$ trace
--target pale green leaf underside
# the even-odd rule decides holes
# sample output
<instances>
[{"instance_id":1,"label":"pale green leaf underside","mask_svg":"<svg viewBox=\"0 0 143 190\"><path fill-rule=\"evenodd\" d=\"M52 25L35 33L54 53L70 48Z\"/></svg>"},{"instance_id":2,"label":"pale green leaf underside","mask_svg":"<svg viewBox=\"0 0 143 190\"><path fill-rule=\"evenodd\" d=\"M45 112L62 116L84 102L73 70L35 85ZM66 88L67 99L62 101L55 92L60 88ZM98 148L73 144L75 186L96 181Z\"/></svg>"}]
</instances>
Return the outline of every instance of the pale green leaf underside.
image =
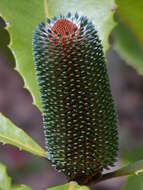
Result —
<instances>
[{"instance_id":1,"label":"pale green leaf underside","mask_svg":"<svg viewBox=\"0 0 143 190\"><path fill-rule=\"evenodd\" d=\"M32 55L32 34L36 27L40 22L45 20L44 15L43 0L37 1L32 0L28 1L22 1L16 0L12 1L6 0L0 0L0 11L7 22L8 21L10 23L10 27L8 29L11 35L12 41L10 46L14 51L17 60L16 63L16 70L23 76L25 83L25 87L29 89L33 96L34 100L34 104L41 109L39 89L37 84L37 80L35 74L34 65ZM56 16L60 13L65 14L70 11L73 13L77 11L82 15L86 16L93 21L99 33L101 39L103 43L104 50L106 51L109 47L108 42L108 37L111 31L115 24L113 20L113 15L115 7L114 0L83 0L47 0L48 4L48 9L49 17Z\"/></svg>"},{"instance_id":2,"label":"pale green leaf underside","mask_svg":"<svg viewBox=\"0 0 143 190\"><path fill-rule=\"evenodd\" d=\"M17 127L8 119L1 114L0 115L0 142L4 144L9 144L15 146L21 150L24 150L31 153L41 157L44 157L45 155L45 151L29 136L21 129Z\"/></svg>"},{"instance_id":3,"label":"pale green leaf underside","mask_svg":"<svg viewBox=\"0 0 143 190\"><path fill-rule=\"evenodd\" d=\"M0 165L0 190L11 190L11 180L7 173L6 168L1 162Z\"/></svg>"},{"instance_id":4,"label":"pale green leaf underside","mask_svg":"<svg viewBox=\"0 0 143 190\"><path fill-rule=\"evenodd\" d=\"M129 28L124 22L124 24L120 22L118 26L115 29L113 33L115 44L114 42L114 47L116 50L120 55L127 63L131 65L141 74L143 74L143 46L140 45L135 35Z\"/></svg>"},{"instance_id":5,"label":"pale green leaf underside","mask_svg":"<svg viewBox=\"0 0 143 190\"><path fill-rule=\"evenodd\" d=\"M143 1L123 0L116 0L117 5L118 7L117 11L119 19L122 23L121 22L114 32L115 42L115 48L119 53L122 58L129 64L135 68L140 74L143 74L143 16L142 12L143 8Z\"/></svg>"},{"instance_id":6,"label":"pale green leaf underside","mask_svg":"<svg viewBox=\"0 0 143 190\"><path fill-rule=\"evenodd\" d=\"M118 6L118 13L119 15L126 23L135 34L139 41L143 44L143 1L141 0L137 1L131 0L116 0L116 2Z\"/></svg>"},{"instance_id":7,"label":"pale green leaf underside","mask_svg":"<svg viewBox=\"0 0 143 190\"><path fill-rule=\"evenodd\" d=\"M89 190L89 188L85 186L80 186L75 183L69 183L67 184L58 186L46 189L49 190L72 190L70 189L75 190Z\"/></svg>"},{"instance_id":8,"label":"pale green leaf underside","mask_svg":"<svg viewBox=\"0 0 143 190\"><path fill-rule=\"evenodd\" d=\"M0 12L4 18L9 24L8 31L10 32L11 38L11 42L10 46L12 50L13 50L16 57L16 70L21 74L24 79L25 85L25 87L29 89L32 94L34 99L34 103L40 108L41 108L39 89L37 83L37 81L35 73L33 60L32 53L32 36L35 29L38 24L45 19L44 15L43 0L37 1L33 0L27 1L22 1L22 2L18 0L11 1L7 0L0 0Z\"/></svg>"}]
</instances>

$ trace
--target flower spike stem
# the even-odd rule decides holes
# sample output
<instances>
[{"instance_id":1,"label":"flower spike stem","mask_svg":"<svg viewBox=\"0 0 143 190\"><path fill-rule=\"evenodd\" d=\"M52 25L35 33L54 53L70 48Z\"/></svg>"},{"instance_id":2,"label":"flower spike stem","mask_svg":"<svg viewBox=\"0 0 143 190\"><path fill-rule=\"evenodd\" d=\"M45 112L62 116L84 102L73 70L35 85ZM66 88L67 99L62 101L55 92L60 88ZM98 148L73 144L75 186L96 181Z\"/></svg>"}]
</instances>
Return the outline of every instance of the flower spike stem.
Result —
<instances>
[{"instance_id":1,"label":"flower spike stem","mask_svg":"<svg viewBox=\"0 0 143 190\"><path fill-rule=\"evenodd\" d=\"M138 175L142 173L143 173L143 160L138 160L140 161L137 161L124 167L109 173L103 174L101 178L95 179L93 179L91 183L94 184L98 183L102 181L117 177L127 176L130 175Z\"/></svg>"}]
</instances>

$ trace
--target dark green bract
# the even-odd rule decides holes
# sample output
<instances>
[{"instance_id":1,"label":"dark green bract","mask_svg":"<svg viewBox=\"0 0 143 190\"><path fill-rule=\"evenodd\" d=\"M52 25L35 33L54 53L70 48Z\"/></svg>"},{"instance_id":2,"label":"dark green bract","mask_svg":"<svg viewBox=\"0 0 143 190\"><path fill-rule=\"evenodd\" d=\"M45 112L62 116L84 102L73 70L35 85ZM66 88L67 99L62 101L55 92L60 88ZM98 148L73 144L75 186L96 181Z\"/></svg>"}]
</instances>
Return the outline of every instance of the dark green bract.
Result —
<instances>
[{"instance_id":1,"label":"dark green bract","mask_svg":"<svg viewBox=\"0 0 143 190\"><path fill-rule=\"evenodd\" d=\"M45 139L46 147L52 164L56 166L57 170L63 171L69 180L74 180L82 184L89 182L93 176L99 177L101 174L103 169L113 165L117 156L118 146L118 142L117 119L113 101L105 62L101 42L95 29L93 24L85 17L79 17L77 13L73 16L69 13L66 17L62 16L58 18L48 19L46 24L42 23L39 25L34 34L33 41L33 46L36 70L40 89L43 112Z\"/></svg>"}]
</instances>

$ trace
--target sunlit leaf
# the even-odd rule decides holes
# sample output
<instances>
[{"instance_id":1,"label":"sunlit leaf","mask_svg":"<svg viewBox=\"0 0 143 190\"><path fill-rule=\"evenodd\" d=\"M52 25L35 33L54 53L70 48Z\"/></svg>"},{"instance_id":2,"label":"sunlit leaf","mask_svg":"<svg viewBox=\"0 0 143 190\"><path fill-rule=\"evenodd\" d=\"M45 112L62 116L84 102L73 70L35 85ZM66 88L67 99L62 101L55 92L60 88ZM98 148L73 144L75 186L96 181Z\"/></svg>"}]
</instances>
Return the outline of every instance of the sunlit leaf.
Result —
<instances>
[{"instance_id":1,"label":"sunlit leaf","mask_svg":"<svg viewBox=\"0 0 143 190\"><path fill-rule=\"evenodd\" d=\"M117 14L119 21L120 19L120 24L116 28L114 32L115 48L123 59L129 64L135 68L140 74L143 74L143 16L142 12L143 8L143 1L123 0L116 0L117 6L118 4Z\"/></svg>"},{"instance_id":2,"label":"sunlit leaf","mask_svg":"<svg viewBox=\"0 0 143 190\"><path fill-rule=\"evenodd\" d=\"M143 188L143 175L141 172L140 174L132 176L129 176L125 183L125 184L121 190L142 190ZM123 161L126 163L132 163L138 160L143 159L143 147L139 147L137 148L131 149L130 151L125 150L122 155Z\"/></svg>"},{"instance_id":3,"label":"sunlit leaf","mask_svg":"<svg viewBox=\"0 0 143 190\"><path fill-rule=\"evenodd\" d=\"M11 180L7 173L6 168L1 162L0 165L0 190L11 190Z\"/></svg>"},{"instance_id":4,"label":"sunlit leaf","mask_svg":"<svg viewBox=\"0 0 143 190\"><path fill-rule=\"evenodd\" d=\"M137 1L131 0L116 0L116 2L118 6L118 14L121 18L122 20L126 22L126 23L129 27L135 34L139 41L141 41L143 45L143 12L143 1L141 0Z\"/></svg>"},{"instance_id":5,"label":"sunlit leaf","mask_svg":"<svg viewBox=\"0 0 143 190\"><path fill-rule=\"evenodd\" d=\"M124 24L120 22L118 26L115 29L113 33L114 41L114 47L115 49L125 61L127 63L131 65L141 74L143 74L143 47L138 41L135 35L129 28L124 22Z\"/></svg>"},{"instance_id":6,"label":"sunlit leaf","mask_svg":"<svg viewBox=\"0 0 143 190\"><path fill-rule=\"evenodd\" d=\"M0 142L4 144L9 144L13 145L17 147L21 150L24 150L29 152L38 156L42 156L43 157L45 156L45 152L44 152L43 148L42 148L29 136L21 129L17 127L8 119L1 114L0 115Z\"/></svg>"},{"instance_id":7,"label":"sunlit leaf","mask_svg":"<svg viewBox=\"0 0 143 190\"><path fill-rule=\"evenodd\" d=\"M134 176L130 176L127 180L127 181L121 190L143 190L143 175L136 175Z\"/></svg>"},{"instance_id":8,"label":"sunlit leaf","mask_svg":"<svg viewBox=\"0 0 143 190\"><path fill-rule=\"evenodd\" d=\"M29 89L32 94L34 98L34 102L40 109L40 106L41 108L39 91L35 74L32 53L32 35L37 25L42 21L44 21L44 14L43 1L37 1L33 0L27 1L22 1L22 2L18 0L11 1L7 0L0 0L0 12L4 18L9 24L8 30L11 36L11 41L10 46L13 51L14 51L14 55L16 56L16 70L20 72L20 73L24 79L25 85L25 87Z\"/></svg>"}]
</instances>

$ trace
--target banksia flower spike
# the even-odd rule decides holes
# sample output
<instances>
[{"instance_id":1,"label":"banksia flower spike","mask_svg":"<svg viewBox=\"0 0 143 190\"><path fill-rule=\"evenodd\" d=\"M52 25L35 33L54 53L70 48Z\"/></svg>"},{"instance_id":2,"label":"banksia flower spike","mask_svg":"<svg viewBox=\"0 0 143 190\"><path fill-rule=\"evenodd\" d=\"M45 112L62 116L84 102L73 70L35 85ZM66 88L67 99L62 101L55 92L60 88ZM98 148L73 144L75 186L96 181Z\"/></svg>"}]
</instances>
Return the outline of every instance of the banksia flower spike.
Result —
<instances>
[{"instance_id":1,"label":"banksia flower spike","mask_svg":"<svg viewBox=\"0 0 143 190\"><path fill-rule=\"evenodd\" d=\"M117 119L113 101L104 57L103 53L103 49L96 30L93 24L85 17L81 17L76 13L73 17L70 13L66 16L61 16L57 18L47 19L47 24L41 23L36 30L33 37L33 46L36 72L40 89L43 114L43 118L45 137L45 142L47 151L52 164L56 166L57 170L64 172L69 181L74 180L82 184L88 183L93 177L102 175L103 169L106 169L114 164L117 155L118 147L118 142Z\"/></svg>"}]
</instances>

